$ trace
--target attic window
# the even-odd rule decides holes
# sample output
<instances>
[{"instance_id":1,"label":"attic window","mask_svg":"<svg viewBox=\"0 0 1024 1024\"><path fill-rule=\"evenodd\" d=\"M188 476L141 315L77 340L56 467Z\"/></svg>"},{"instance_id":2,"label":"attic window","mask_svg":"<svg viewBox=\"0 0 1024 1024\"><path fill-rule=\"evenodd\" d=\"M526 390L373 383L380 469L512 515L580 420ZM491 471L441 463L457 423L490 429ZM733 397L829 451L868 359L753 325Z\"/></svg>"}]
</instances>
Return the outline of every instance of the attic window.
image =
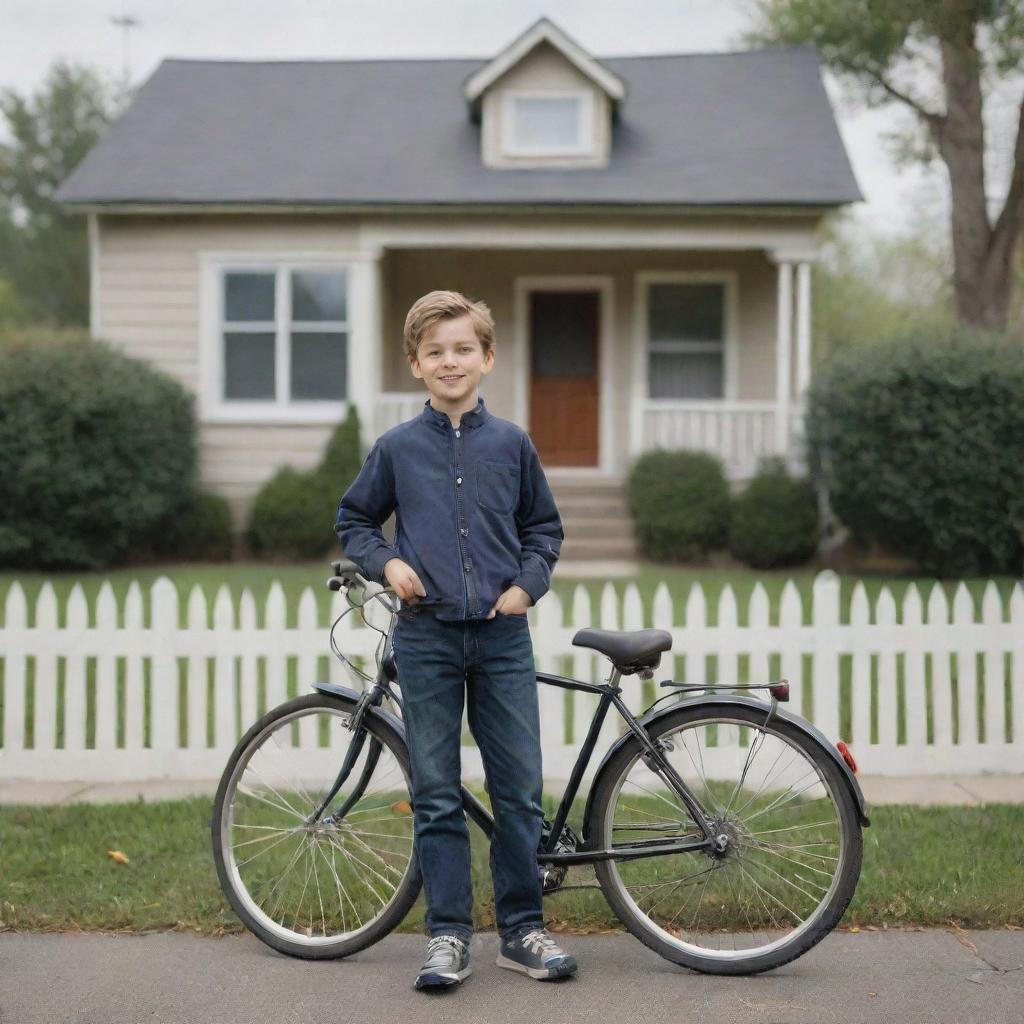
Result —
<instances>
[{"instance_id":1,"label":"attic window","mask_svg":"<svg viewBox=\"0 0 1024 1024\"><path fill-rule=\"evenodd\" d=\"M510 92L505 95L504 124L504 151L508 156L553 156L589 154L593 148L593 98L589 92Z\"/></svg>"}]
</instances>

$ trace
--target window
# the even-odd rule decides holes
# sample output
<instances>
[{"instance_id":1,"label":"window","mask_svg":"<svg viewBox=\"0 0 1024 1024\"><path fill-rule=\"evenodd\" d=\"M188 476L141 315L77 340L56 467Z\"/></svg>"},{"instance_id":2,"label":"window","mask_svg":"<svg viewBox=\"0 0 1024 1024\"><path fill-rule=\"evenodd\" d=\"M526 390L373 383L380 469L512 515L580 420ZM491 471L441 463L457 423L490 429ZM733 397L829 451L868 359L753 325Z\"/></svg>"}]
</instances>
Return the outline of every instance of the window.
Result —
<instances>
[{"instance_id":1,"label":"window","mask_svg":"<svg viewBox=\"0 0 1024 1024\"><path fill-rule=\"evenodd\" d=\"M647 285L648 396L657 399L722 399L725 393L725 314L726 290L724 282L673 282L652 282Z\"/></svg>"},{"instance_id":2,"label":"window","mask_svg":"<svg viewBox=\"0 0 1024 1024\"><path fill-rule=\"evenodd\" d=\"M593 97L588 93L513 93L506 94L504 116L505 133L504 146L506 154L515 156L538 155L576 155L592 151Z\"/></svg>"},{"instance_id":3,"label":"window","mask_svg":"<svg viewBox=\"0 0 1024 1024\"><path fill-rule=\"evenodd\" d=\"M263 265L257 266L222 266L217 276L220 315L217 331L219 393L214 396L219 411L321 408L328 402L333 410L347 397L348 322L347 271L337 265Z\"/></svg>"}]
</instances>

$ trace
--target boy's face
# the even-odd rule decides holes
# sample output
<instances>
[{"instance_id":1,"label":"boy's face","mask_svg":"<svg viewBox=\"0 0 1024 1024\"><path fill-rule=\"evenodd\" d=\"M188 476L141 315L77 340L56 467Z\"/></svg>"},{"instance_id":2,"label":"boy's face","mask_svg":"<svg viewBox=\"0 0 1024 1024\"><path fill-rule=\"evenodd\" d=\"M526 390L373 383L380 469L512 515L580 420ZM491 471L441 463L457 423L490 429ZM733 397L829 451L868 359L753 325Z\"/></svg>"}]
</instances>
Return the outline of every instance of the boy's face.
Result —
<instances>
[{"instance_id":1,"label":"boy's face","mask_svg":"<svg viewBox=\"0 0 1024 1024\"><path fill-rule=\"evenodd\" d=\"M453 408L474 395L482 376L490 372L494 362L493 349L485 355L471 318L468 314L461 317L441 321L420 341L416 357L410 361L414 376L424 381L429 392L441 408Z\"/></svg>"}]
</instances>

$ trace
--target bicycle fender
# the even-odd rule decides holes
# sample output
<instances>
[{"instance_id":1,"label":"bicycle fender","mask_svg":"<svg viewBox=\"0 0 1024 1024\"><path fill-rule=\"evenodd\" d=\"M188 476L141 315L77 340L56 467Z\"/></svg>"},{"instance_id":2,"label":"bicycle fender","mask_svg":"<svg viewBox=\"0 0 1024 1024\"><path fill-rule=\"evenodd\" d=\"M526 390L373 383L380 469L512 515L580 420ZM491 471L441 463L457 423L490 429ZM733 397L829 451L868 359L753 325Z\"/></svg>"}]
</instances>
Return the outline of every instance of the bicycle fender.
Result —
<instances>
[{"instance_id":1,"label":"bicycle fender","mask_svg":"<svg viewBox=\"0 0 1024 1024\"><path fill-rule=\"evenodd\" d=\"M401 741L402 745L408 748L403 721L390 712L380 707L369 707L366 713L372 715L392 731ZM312 684L312 688L327 696L332 696L355 702L358 702L362 694L348 687L338 684L326 682L317 682Z\"/></svg>"},{"instance_id":2,"label":"bicycle fender","mask_svg":"<svg viewBox=\"0 0 1024 1024\"><path fill-rule=\"evenodd\" d=\"M856 778L838 750L819 729L805 719L786 710L781 705L776 707L774 717L780 718L819 744L840 770L841 776L854 799L861 824L866 827L870 825L866 810L864 797ZM742 706L763 712L767 718L771 706L765 702L739 694L722 694L711 698L703 697L685 698L651 712L637 719L638 723L644 728L685 706L698 705L704 708L727 710L731 707ZM621 748L635 739L632 732L627 731L605 754L596 772L587 799L583 822L589 822L593 797L605 767Z\"/></svg>"}]
</instances>

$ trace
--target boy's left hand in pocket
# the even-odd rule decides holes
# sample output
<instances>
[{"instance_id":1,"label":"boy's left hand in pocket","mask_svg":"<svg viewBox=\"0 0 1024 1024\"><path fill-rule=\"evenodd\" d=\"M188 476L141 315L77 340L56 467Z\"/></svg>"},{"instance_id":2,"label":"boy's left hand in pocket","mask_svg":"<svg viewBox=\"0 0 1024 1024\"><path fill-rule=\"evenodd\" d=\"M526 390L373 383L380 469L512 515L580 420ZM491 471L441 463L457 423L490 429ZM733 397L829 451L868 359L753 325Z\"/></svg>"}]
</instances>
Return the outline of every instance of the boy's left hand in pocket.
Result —
<instances>
[{"instance_id":1,"label":"boy's left hand in pocket","mask_svg":"<svg viewBox=\"0 0 1024 1024\"><path fill-rule=\"evenodd\" d=\"M487 616L489 620L499 613L508 615L525 614L532 603L532 599L524 589L516 585L512 585L500 595Z\"/></svg>"}]
</instances>

